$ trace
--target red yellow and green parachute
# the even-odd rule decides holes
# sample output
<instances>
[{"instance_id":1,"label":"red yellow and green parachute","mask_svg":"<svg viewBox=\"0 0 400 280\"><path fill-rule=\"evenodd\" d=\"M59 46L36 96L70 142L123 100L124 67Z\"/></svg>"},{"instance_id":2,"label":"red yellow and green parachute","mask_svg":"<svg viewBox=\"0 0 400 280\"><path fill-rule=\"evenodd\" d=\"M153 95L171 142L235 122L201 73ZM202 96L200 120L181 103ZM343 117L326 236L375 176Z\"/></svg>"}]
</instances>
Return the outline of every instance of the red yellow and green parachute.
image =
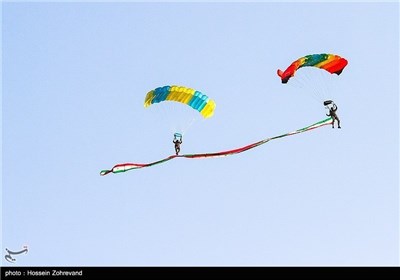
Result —
<instances>
[{"instance_id":1,"label":"red yellow and green parachute","mask_svg":"<svg viewBox=\"0 0 400 280\"><path fill-rule=\"evenodd\" d=\"M289 67L284 71L278 69L277 72L278 75L281 79L282 83L287 83L290 78L294 76L297 70L303 67L316 67L327 71L332 74L340 75L348 63L346 59L334 54L328 54L322 53L324 54L312 54L302 57L291 63Z\"/></svg>"}]
</instances>

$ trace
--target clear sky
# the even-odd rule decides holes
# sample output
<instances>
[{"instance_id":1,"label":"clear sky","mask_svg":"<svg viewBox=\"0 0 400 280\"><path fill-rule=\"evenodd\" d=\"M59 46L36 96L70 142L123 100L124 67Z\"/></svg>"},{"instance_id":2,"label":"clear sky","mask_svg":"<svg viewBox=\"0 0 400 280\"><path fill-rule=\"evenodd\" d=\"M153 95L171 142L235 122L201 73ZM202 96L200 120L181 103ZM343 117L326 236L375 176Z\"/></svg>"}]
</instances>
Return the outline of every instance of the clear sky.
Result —
<instances>
[{"instance_id":1,"label":"clear sky","mask_svg":"<svg viewBox=\"0 0 400 280\"><path fill-rule=\"evenodd\" d=\"M2 264L9 265L4 258L5 248L16 251L28 245L29 254L16 256L18 266L208 266L399 265L399 3L238 3L18 3L2 2ZM324 119L326 110L306 92L293 86L281 84L275 70L285 68L298 57L315 53L333 53L348 58L349 64L340 76L330 75L336 88L328 94L338 104L342 130L326 126L310 132L276 140L241 154L218 159L176 159L154 167L101 177L99 171L124 162L147 163L173 154L172 133L167 124L166 113L156 107L145 109L143 103L146 92L159 86L177 84L200 90L215 100L218 106L212 118L194 123L184 137L182 153L214 152L240 147L265 138L289 132Z\"/></svg>"}]
</instances>

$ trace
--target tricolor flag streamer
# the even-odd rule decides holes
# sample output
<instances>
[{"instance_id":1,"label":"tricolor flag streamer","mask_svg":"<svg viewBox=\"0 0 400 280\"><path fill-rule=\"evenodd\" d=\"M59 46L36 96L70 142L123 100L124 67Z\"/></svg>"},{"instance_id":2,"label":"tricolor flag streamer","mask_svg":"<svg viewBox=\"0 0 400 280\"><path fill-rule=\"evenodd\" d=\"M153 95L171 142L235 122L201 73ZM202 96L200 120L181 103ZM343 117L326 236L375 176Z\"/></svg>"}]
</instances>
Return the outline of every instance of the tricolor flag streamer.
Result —
<instances>
[{"instance_id":1,"label":"tricolor flag streamer","mask_svg":"<svg viewBox=\"0 0 400 280\"><path fill-rule=\"evenodd\" d=\"M292 132L264 139L260 141L247 145L243 147L226 151L210 153L193 154L175 155L168 156L168 157L154 162L148 163L127 163L119 164L115 165L112 169L108 170L102 170L100 173L101 177L110 173L119 173L141 168L148 167L163 163L176 158L188 158L192 159L205 158L213 158L227 156L237 154L252 149L268 142L272 140L298 134L318 128L327 125L332 124L333 120L331 117L313 124L303 128L296 130Z\"/></svg>"}]
</instances>

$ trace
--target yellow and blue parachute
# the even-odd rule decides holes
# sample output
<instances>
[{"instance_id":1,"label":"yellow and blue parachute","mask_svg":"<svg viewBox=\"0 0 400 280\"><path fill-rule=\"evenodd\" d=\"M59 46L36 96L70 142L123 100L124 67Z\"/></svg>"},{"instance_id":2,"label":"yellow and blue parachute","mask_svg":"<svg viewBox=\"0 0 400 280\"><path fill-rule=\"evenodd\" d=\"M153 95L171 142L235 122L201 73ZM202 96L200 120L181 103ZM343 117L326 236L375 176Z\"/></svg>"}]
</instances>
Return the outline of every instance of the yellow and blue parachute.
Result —
<instances>
[{"instance_id":1,"label":"yellow and blue parachute","mask_svg":"<svg viewBox=\"0 0 400 280\"><path fill-rule=\"evenodd\" d=\"M216 105L215 101L211 99L207 96L199 91L189 88L182 86L171 85L173 86L167 86L159 87L147 93L144 103L144 107L148 107L153 104L165 101L173 101L182 103L187 105L198 111L204 118L208 118L213 116Z\"/></svg>"}]
</instances>

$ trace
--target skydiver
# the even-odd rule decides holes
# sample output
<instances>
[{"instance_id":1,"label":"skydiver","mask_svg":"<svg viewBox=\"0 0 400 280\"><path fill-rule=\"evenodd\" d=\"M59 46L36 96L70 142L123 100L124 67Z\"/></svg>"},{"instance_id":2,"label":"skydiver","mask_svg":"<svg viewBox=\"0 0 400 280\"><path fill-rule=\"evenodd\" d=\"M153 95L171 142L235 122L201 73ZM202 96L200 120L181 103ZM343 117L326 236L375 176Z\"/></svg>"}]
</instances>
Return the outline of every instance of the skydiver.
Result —
<instances>
[{"instance_id":1,"label":"skydiver","mask_svg":"<svg viewBox=\"0 0 400 280\"><path fill-rule=\"evenodd\" d=\"M176 156L177 155L178 155L180 151L180 146L182 143L182 138L179 139L175 138L174 138L173 142L175 145Z\"/></svg>"},{"instance_id":2,"label":"skydiver","mask_svg":"<svg viewBox=\"0 0 400 280\"><path fill-rule=\"evenodd\" d=\"M332 122L332 128L334 128L334 124L335 120L336 120L338 124L338 128L340 129L341 128L340 124L340 120L337 115L336 112L338 108L334 102L333 105L333 106L329 108L329 114L325 114L328 116L332 117L333 121Z\"/></svg>"}]
</instances>

